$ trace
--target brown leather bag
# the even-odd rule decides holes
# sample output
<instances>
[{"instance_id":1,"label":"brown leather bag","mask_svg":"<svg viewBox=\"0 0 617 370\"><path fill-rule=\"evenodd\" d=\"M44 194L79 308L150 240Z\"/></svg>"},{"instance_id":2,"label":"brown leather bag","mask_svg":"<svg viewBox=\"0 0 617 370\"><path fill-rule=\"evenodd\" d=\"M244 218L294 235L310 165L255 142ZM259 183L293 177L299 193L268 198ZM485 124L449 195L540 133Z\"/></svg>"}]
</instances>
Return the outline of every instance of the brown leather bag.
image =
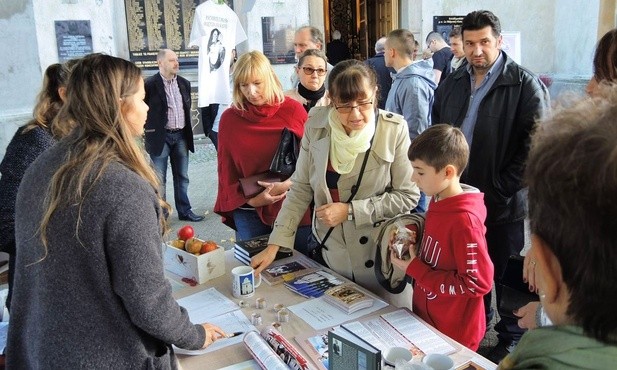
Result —
<instances>
[{"instance_id":1,"label":"brown leather bag","mask_svg":"<svg viewBox=\"0 0 617 370\"><path fill-rule=\"evenodd\" d=\"M264 190L265 188L259 185L256 181L273 182L279 182L283 180L281 175L272 173L268 171L247 177L239 179L241 189L246 200L252 198Z\"/></svg>"}]
</instances>

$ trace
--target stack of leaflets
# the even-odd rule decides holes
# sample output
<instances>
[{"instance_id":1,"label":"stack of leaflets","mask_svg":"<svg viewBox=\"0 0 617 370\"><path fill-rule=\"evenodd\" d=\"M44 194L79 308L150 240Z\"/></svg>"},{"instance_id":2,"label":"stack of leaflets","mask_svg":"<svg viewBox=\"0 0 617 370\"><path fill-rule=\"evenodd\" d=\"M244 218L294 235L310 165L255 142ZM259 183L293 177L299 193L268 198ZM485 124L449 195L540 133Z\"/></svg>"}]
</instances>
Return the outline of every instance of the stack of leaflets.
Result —
<instances>
[{"instance_id":1,"label":"stack of leaflets","mask_svg":"<svg viewBox=\"0 0 617 370\"><path fill-rule=\"evenodd\" d=\"M234 247L234 257L246 265L250 265L251 258L266 248L268 244L269 234L268 234L241 241L236 241ZM284 258L293 256L293 251L288 248L279 248L275 260L278 260Z\"/></svg>"},{"instance_id":2,"label":"stack of leaflets","mask_svg":"<svg viewBox=\"0 0 617 370\"><path fill-rule=\"evenodd\" d=\"M287 281L291 281L304 275L317 271L319 265L315 262L308 260L297 260L294 258L289 258L282 261L272 263L269 267L262 271L261 276L269 285L276 285Z\"/></svg>"},{"instance_id":3,"label":"stack of leaflets","mask_svg":"<svg viewBox=\"0 0 617 370\"><path fill-rule=\"evenodd\" d=\"M329 288L324 294L324 300L329 303L341 309L346 313L350 314L361 309L373 306L374 302L374 298L360 289L355 283L348 283Z\"/></svg>"},{"instance_id":4,"label":"stack of leaflets","mask_svg":"<svg viewBox=\"0 0 617 370\"><path fill-rule=\"evenodd\" d=\"M294 292L308 298L316 298L322 296L329 288L343 284L344 282L333 275L323 270L319 270L300 276L290 281L284 283L285 286Z\"/></svg>"}]
</instances>

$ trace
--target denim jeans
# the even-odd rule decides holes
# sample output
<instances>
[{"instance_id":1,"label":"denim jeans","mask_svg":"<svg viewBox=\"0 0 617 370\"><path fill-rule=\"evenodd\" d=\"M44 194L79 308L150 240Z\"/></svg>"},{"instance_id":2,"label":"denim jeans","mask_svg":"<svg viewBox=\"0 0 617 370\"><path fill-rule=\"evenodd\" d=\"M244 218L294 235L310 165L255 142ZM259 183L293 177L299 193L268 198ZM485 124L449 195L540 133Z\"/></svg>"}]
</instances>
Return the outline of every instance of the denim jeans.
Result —
<instances>
[{"instance_id":1,"label":"denim jeans","mask_svg":"<svg viewBox=\"0 0 617 370\"><path fill-rule=\"evenodd\" d=\"M162 188L161 193L165 199L165 189L168 160L170 161L172 171L174 190L174 199L177 212L179 216L186 216L191 209L190 202L188 198L188 186L189 182L188 173L188 166L189 162L188 153L188 148L184 136L184 132L181 130L173 133L167 132L164 146L160 156L155 156L151 155L151 159L160 179Z\"/></svg>"},{"instance_id":2,"label":"denim jeans","mask_svg":"<svg viewBox=\"0 0 617 370\"><path fill-rule=\"evenodd\" d=\"M263 223L255 210L236 209L233 213L234 222L236 226L236 240L245 240L273 232L272 231L272 227ZM294 245L294 249L304 254L307 254L307 246L308 238L311 233L311 225L299 226L297 230Z\"/></svg>"}]
</instances>

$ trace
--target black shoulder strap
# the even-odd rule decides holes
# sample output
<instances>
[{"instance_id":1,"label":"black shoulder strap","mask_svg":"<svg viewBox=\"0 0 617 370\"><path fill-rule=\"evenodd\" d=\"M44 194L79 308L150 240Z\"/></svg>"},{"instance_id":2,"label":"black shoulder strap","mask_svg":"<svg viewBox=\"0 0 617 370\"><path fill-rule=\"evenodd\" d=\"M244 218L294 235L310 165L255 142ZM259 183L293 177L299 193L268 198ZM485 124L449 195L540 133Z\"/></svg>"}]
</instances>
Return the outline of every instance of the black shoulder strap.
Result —
<instances>
[{"instance_id":1,"label":"black shoulder strap","mask_svg":"<svg viewBox=\"0 0 617 370\"><path fill-rule=\"evenodd\" d=\"M365 153L359 175L355 185L352 186L350 195L346 202L347 203L351 202L357 193L362 180L365 169L372 146L372 141L373 143L374 135L371 139L369 149ZM335 227L330 227L320 244L321 247L327 250L328 248L324 245Z\"/></svg>"}]
</instances>

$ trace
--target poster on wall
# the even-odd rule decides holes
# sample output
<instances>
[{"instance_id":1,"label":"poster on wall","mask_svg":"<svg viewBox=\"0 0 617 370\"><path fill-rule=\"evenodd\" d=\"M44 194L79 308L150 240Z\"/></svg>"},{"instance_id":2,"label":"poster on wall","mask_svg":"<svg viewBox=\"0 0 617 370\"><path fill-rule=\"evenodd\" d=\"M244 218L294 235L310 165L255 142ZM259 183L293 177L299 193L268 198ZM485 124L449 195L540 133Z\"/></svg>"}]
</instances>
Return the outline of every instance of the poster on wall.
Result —
<instances>
[{"instance_id":1,"label":"poster on wall","mask_svg":"<svg viewBox=\"0 0 617 370\"><path fill-rule=\"evenodd\" d=\"M204 0L124 0L126 17L129 52L129 59L139 67L146 69L157 69L156 57L159 49L167 48L175 51L182 67L197 67L199 52L197 48L188 48L191 28L195 9ZM233 9L233 0L226 0L227 5Z\"/></svg>"},{"instance_id":2,"label":"poster on wall","mask_svg":"<svg viewBox=\"0 0 617 370\"><path fill-rule=\"evenodd\" d=\"M296 62L295 57L294 45L293 45L295 30L286 20L284 24L277 23L277 18L273 17L261 17L262 32L263 52L272 64L291 64Z\"/></svg>"},{"instance_id":3,"label":"poster on wall","mask_svg":"<svg viewBox=\"0 0 617 370\"><path fill-rule=\"evenodd\" d=\"M55 21L55 32L57 45L58 57L59 62L62 63L71 59L82 57L93 52L92 37L90 22L89 20L67 20L65 21Z\"/></svg>"},{"instance_id":4,"label":"poster on wall","mask_svg":"<svg viewBox=\"0 0 617 370\"><path fill-rule=\"evenodd\" d=\"M433 16L433 31L438 32L441 34L445 41L449 44L449 35L453 28L461 25L463 20L464 16Z\"/></svg>"},{"instance_id":5,"label":"poster on wall","mask_svg":"<svg viewBox=\"0 0 617 370\"><path fill-rule=\"evenodd\" d=\"M502 50L506 52L506 54L512 58L517 64L521 64L521 37L520 32L517 31L515 32L504 31L501 33L502 37Z\"/></svg>"}]
</instances>

